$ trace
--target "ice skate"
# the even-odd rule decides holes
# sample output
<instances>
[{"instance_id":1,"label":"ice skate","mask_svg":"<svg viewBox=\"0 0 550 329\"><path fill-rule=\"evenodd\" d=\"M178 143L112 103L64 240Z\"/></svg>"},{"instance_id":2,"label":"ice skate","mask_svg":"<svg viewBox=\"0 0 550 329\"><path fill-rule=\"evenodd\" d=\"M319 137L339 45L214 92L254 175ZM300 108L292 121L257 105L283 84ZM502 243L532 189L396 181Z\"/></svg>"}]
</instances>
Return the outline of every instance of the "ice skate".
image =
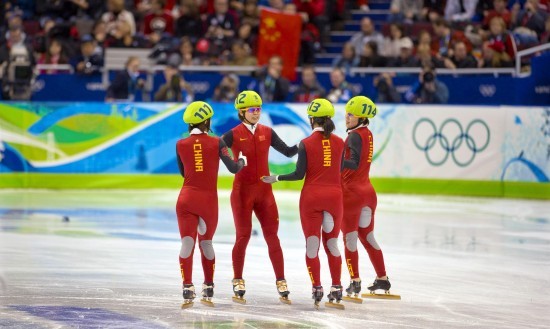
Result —
<instances>
[{"instance_id":1,"label":"ice skate","mask_svg":"<svg viewBox=\"0 0 550 329\"><path fill-rule=\"evenodd\" d=\"M377 278L368 288L371 293L362 294L362 298L381 299L387 299L400 300L402 296L398 295L394 295L390 293L390 289L391 285L388 277L385 281ZM377 293L376 294L376 290L384 290L384 294Z\"/></svg>"},{"instance_id":2,"label":"ice skate","mask_svg":"<svg viewBox=\"0 0 550 329\"><path fill-rule=\"evenodd\" d=\"M280 298L279 298L281 302L287 304L291 304L291 300L288 297L289 293L287 285L286 280L282 279L284 280L277 280L276 282L277 290L280 296Z\"/></svg>"},{"instance_id":3,"label":"ice skate","mask_svg":"<svg viewBox=\"0 0 550 329\"><path fill-rule=\"evenodd\" d=\"M319 305L322 299L324 294L323 287L321 286L313 286L312 289L312 299L314 299L314 307L317 309L319 309Z\"/></svg>"},{"instance_id":4,"label":"ice skate","mask_svg":"<svg viewBox=\"0 0 550 329\"><path fill-rule=\"evenodd\" d=\"M203 283L202 288L202 294L201 303L207 306L214 307L215 305L211 300L213 296L214 292L214 284L212 283Z\"/></svg>"},{"instance_id":5,"label":"ice skate","mask_svg":"<svg viewBox=\"0 0 550 329\"><path fill-rule=\"evenodd\" d=\"M184 301L181 306L182 310L183 309L189 308L193 306L193 300L196 296L195 293L195 289L193 284L184 284L183 287L183 297Z\"/></svg>"},{"instance_id":6,"label":"ice skate","mask_svg":"<svg viewBox=\"0 0 550 329\"><path fill-rule=\"evenodd\" d=\"M345 306L341 303L343 291L343 287L340 285L333 285L331 288L330 292L327 296L330 302L326 302L325 305L326 307L330 307L344 310Z\"/></svg>"},{"instance_id":7,"label":"ice skate","mask_svg":"<svg viewBox=\"0 0 550 329\"><path fill-rule=\"evenodd\" d=\"M358 297L361 290L361 280L359 279L352 279L350 283L350 284L346 290L346 296L342 297L343 301L347 301L361 304L363 302L362 298Z\"/></svg>"},{"instance_id":8,"label":"ice skate","mask_svg":"<svg viewBox=\"0 0 550 329\"><path fill-rule=\"evenodd\" d=\"M243 297L246 291L245 285L245 281L242 279L233 279L232 281L234 294L236 295L232 297L232 301L242 304L246 304L246 299Z\"/></svg>"}]
</instances>

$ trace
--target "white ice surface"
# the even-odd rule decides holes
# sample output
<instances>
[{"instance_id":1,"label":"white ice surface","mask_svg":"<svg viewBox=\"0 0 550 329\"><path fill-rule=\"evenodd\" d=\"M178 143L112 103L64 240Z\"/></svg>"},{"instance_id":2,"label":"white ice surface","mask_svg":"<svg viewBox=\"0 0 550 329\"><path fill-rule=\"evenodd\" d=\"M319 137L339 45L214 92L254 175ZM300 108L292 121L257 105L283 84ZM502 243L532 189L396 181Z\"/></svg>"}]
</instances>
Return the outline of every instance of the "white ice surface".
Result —
<instances>
[{"instance_id":1,"label":"white ice surface","mask_svg":"<svg viewBox=\"0 0 550 329\"><path fill-rule=\"evenodd\" d=\"M180 247L174 207L178 191L70 191L0 190L0 327L27 328L160 328L164 327L237 328L325 327L330 328L549 328L550 282L550 203L546 201L420 196L379 195L375 235L384 253L386 268L392 284L392 293L402 295L402 301L365 300L362 305L346 303L346 311L325 308L315 311L312 306L311 285L305 264L305 243L298 219L298 192L275 192L281 217L279 234L285 257L286 275L293 305L284 305L278 301L273 272L257 220L253 220L257 235L253 236L248 247L244 275L247 286L247 306L231 302L231 248L235 238L228 191L220 191L220 221L214 243L216 253L215 296L216 308L207 308L196 301L194 308L181 311L181 283L178 261ZM360 249L361 276L366 287L375 275L365 251ZM203 277L197 247L195 251L194 282L199 292ZM331 285L326 259L321 247L322 280L326 290ZM343 265L342 285L348 285L349 277ZM63 216L68 216L70 222L63 222Z\"/></svg>"}]
</instances>

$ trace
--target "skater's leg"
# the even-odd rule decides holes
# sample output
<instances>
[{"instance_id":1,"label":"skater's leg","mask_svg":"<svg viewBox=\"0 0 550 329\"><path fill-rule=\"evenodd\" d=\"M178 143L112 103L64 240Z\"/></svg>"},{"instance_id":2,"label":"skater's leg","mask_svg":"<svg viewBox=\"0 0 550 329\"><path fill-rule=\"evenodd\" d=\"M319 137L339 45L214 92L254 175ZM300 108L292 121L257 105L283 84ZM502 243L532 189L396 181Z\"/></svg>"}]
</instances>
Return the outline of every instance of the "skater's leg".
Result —
<instances>
[{"instance_id":1,"label":"skater's leg","mask_svg":"<svg viewBox=\"0 0 550 329\"><path fill-rule=\"evenodd\" d=\"M359 279L358 250L357 252L359 218L361 213L361 209L351 205L344 208L344 212L342 224L342 230L344 245L345 259L349 274L351 279Z\"/></svg>"},{"instance_id":2,"label":"skater's leg","mask_svg":"<svg viewBox=\"0 0 550 329\"><path fill-rule=\"evenodd\" d=\"M243 189L234 189L231 194L231 202L235 226L236 232L236 238L232 253L234 276L235 279L241 279L243 275L243 271L246 249L251 236L252 226L252 214L253 202L252 195L254 191L247 191Z\"/></svg>"},{"instance_id":3,"label":"skater's leg","mask_svg":"<svg viewBox=\"0 0 550 329\"><path fill-rule=\"evenodd\" d=\"M217 225L217 208L216 210L216 216L205 216L205 219L199 217L198 234L198 238L199 246L201 253L201 259L204 275L204 282L209 284L214 282L213 278L215 266L215 254L212 242L213 237L215 233Z\"/></svg>"},{"instance_id":4,"label":"skater's leg","mask_svg":"<svg viewBox=\"0 0 550 329\"><path fill-rule=\"evenodd\" d=\"M318 255L320 244L320 231L323 219L322 213L307 209L307 206L302 206L301 202L300 209L301 221L302 227L306 241L306 263L313 287L317 287L321 286L320 273L320 263Z\"/></svg>"},{"instance_id":5,"label":"skater's leg","mask_svg":"<svg viewBox=\"0 0 550 329\"><path fill-rule=\"evenodd\" d=\"M197 234L198 216L182 210L177 210L178 222L181 240L181 247L179 257L180 268L182 279L184 284L192 284L192 278L193 256L196 238Z\"/></svg>"},{"instance_id":6,"label":"skater's leg","mask_svg":"<svg viewBox=\"0 0 550 329\"><path fill-rule=\"evenodd\" d=\"M342 213L336 214L334 215L326 211L323 212L322 233L322 239L324 248L327 255L332 281L332 285L341 286L341 269L342 261L340 252L338 246L338 237L340 230Z\"/></svg>"},{"instance_id":7,"label":"skater's leg","mask_svg":"<svg viewBox=\"0 0 550 329\"><path fill-rule=\"evenodd\" d=\"M383 254L380 247L377 242L374 236L374 219L375 205L372 207L367 207L363 208L359 222L359 239L365 248L373 265L378 278L382 278L386 276L384 260Z\"/></svg>"},{"instance_id":8,"label":"skater's leg","mask_svg":"<svg viewBox=\"0 0 550 329\"><path fill-rule=\"evenodd\" d=\"M278 236L279 220L278 215L278 211L273 194L271 191L259 197L262 199L254 205L254 211L260 223L264 237L268 247L269 256L276 276L276 280L280 280L285 279L284 268L284 258L283 253Z\"/></svg>"}]
</instances>

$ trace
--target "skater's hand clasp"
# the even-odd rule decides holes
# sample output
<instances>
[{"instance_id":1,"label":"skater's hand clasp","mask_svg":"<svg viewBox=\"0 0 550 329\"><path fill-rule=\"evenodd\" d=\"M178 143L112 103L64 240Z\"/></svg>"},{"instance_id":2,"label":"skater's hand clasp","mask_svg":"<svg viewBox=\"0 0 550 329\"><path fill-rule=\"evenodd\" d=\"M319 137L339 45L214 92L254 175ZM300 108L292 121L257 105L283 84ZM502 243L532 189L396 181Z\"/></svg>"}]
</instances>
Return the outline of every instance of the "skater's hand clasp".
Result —
<instances>
[{"instance_id":1,"label":"skater's hand clasp","mask_svg":"<svg viewBox=\"0 0 550 329\"><path fill-rule=\"evenodd\" d=\"M264 183L267 183L272 184L276 182L278 182L278 175L272 175L270 176L262 176L261 179Z\"/></svg>"},{"instance_id":2,"label":"skater's hand clasp","mask_svg":"<svg viewBox=\"0 0 550 329\"><path fill-rule=\"evenodd\" d=\"M239 160L242 159L244 163L244 166L247 166L247 157L242 154L242 152L239 152L238 160L239 158Z\"/></svg>"}]
</instances>

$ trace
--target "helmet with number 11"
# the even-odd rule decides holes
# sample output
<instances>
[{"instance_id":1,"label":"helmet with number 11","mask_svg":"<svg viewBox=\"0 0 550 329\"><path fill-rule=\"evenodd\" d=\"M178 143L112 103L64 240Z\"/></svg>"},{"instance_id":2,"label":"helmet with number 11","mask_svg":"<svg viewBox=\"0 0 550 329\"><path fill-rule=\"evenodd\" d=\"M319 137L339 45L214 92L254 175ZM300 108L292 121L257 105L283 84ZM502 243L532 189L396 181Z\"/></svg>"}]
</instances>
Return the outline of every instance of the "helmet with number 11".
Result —
<instances>
[{"instance_id":1,"label":"helmet with number 11","mask_svg":"<svg viewBox=\"0 0 550 329\"><path fill-rule=\"evenodd\" d=\"M364 118L371 119L375 117L377 113L377 108L373 101L369 98L364 96L355 96L348 101L345 107L346 113L350 114L358 118Z\"/></svg>"},{"instance_id":2,"label":"helmet with number 11","mask_svg":"<svg viewBox=\"0 0 550 329\"><path fill-rule=\"evenodd\" d=\"M213 108L209 104L205 102L200 101L196 101L189 104L186 108L183 115L183 121L189 125L190 131L194 127L199 125L202 123L206 122L207 126L207 131L210 127L210 119L214 114Z\"/></svg>"}]
</instances>

